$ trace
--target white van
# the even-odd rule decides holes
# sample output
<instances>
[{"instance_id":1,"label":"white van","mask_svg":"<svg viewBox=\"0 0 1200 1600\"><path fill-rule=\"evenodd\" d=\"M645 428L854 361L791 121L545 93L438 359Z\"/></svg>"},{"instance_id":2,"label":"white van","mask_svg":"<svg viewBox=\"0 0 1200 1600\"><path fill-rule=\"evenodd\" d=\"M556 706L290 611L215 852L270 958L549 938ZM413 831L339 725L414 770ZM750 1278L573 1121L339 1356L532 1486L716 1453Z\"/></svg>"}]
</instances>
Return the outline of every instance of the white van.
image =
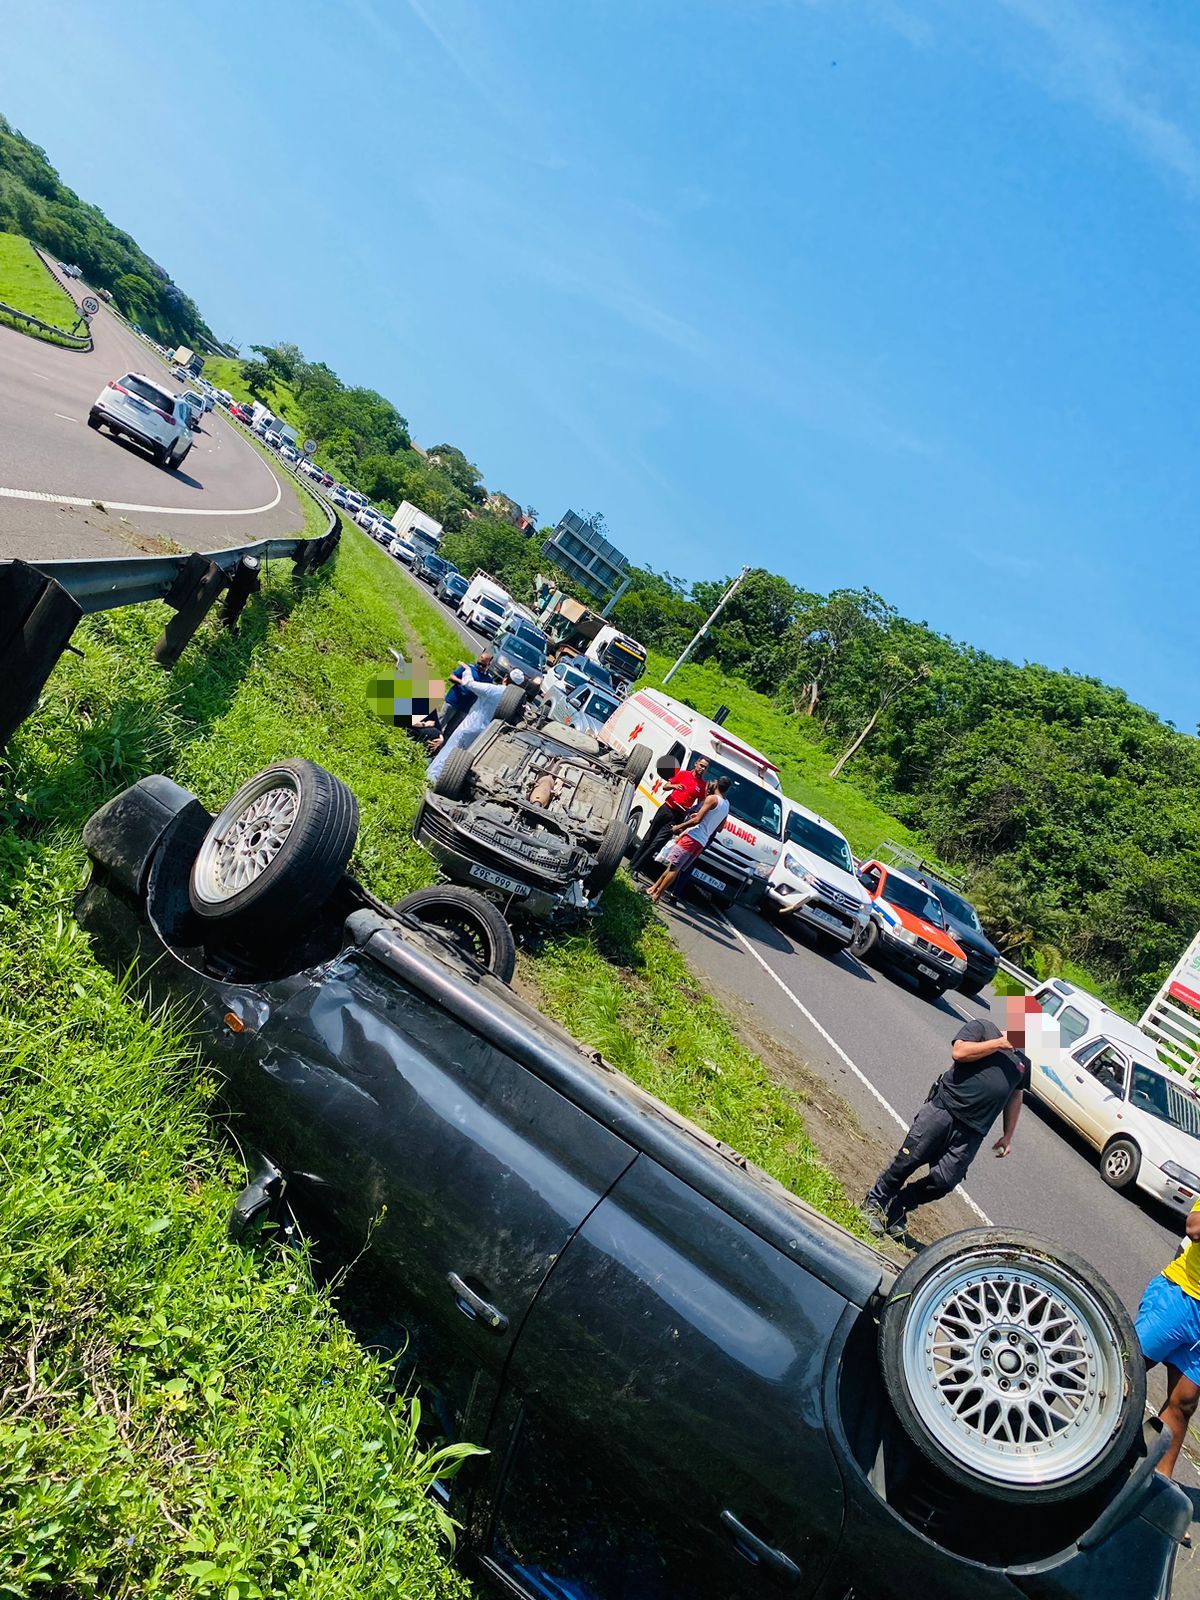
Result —
<instances>
[{"instance_id":1,"label":"white van","mask_svg":"<svg viewBox=\"0 0 1200 1600\"><path fill-rule=\"evenodd\" d=\"M496 636L500 631L512 598L504 588L488 575L478 571L473 577L459 607L459 616L467 624L492 637Z\"/></svg>"},{"instance_id":2,"label":"white van","mask_svg":"<svg viewBox=\"0 0 1200 1600\"><path fill-rule=\"evenodd\" d=\"M1053 980L1039 987L1034 996L1044 1012L1058 1022L1057 1051L1030 1040L1026 1045L1032 1061L1031 1090L1100 1152L1099 1173L1108 1186L1119 1190L1136 1187L1177 1212L1189 1213L1200 1193L1200 1097L1186 1080L1160 1063L1153 1039L1094 997L1062 980Z\"/></svg>"},{"instance_id":3,"label":"white van","mask_svg":"<svg viewBox=\"0 0 1200 1600\"><path fill-rule=\"evenodd\" d=\"M719 903L758 906L782 851L783 800L777 767L758 751L733 737L724 727L662 691L641 688L622 701L601 730L601 740L627 755L638 742L648 745L653 753L651 766L639 787L630 819L639 838L646 834L652 817L665 798L667 780L677 767L690 768L701 755L709 758L708 780L727 774L732 780L729 818L691 871L691 878L708 890Z\"/></svg>"},{"instance_id":4,"label":"white van","mask_svg":"<svg viewBox=\"0 0 1200 1600\"><path fill-rule=\"evenodd\" d=\"M764 906L790 921L802 921L820 935L845 946L853 942L870 920L870 898L855 874L851 845L833 823L785 797L783 851L768 883Z\"/></svg>"}]
</instances>

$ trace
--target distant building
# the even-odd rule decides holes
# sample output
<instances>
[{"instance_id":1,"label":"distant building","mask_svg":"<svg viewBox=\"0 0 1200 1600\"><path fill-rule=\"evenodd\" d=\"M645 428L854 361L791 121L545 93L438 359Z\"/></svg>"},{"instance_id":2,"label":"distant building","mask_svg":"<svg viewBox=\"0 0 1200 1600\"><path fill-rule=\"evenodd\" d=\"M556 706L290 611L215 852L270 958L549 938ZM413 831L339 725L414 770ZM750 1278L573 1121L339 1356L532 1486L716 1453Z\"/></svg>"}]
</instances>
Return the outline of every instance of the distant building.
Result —
<instances>
[{"instance_id":1,"label":"distant building","mask_svg":"<svg viewBox=\"0 0 1200 1600\"><path fill-rule=\"evenodd\" d=\"M568 510L542 546L542 554L554 562L577 584L594 597L606 600L625 582L628 572L628 559L579 515Z\"/></svg>"}]
</instances>

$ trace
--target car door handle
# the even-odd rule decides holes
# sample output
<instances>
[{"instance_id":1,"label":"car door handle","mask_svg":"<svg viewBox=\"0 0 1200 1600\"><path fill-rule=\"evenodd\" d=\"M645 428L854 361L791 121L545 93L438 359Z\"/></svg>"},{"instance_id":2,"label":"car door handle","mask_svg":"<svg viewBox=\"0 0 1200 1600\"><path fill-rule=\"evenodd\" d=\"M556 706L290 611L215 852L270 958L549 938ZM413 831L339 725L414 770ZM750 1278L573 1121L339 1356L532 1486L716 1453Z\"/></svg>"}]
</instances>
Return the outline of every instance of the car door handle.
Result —
<instances>
[{"instance_id":1,"label":"car door handle","mask_svg":"<svg viewBox=\"0 0 1200 1600\"><path fill-rule=\"evenodd\" d=\"M761 1565L792 1581L798 1580L801 1574L797 1565L781 1550L772 1546L747 1528L731 1510L726 1509L721 1514L720 1520L739 1554L752 1565Z\"/></svg>"},{"instance_id":2,"label":"car door handle","mask_svg":"<svg viewBox=\"0 0 1200 1600\"><path fill-rule=\"evenodd\" d=\"M499 1309L474 1291L457 1273L452 1272L447 1275L447 1281L455 1295L457 1307L469 1318L483 1323L494 1332L501 1333L508 1328L508 1319Z\"/></svg>"}]
</instances>

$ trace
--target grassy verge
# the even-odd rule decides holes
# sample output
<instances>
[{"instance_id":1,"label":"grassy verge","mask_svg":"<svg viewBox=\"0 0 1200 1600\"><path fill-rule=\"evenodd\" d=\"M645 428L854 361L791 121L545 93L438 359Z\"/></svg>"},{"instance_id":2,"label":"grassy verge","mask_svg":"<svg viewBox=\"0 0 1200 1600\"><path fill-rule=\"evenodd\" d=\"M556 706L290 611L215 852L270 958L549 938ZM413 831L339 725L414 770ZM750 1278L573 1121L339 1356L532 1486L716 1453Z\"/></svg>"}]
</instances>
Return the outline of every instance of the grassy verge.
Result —
<instances>
[{"instance_id":1,"label":"grassy verge","mask_svg":"<svg viewBox=\"0 0 1200 1600\"><path fill-rule=\"evenodd\" d=\"M69 295L51 276L27 239L14 234L0 233L0 301L66 332L71 331L78 319L77 308ZM0 315L5 324L37 337L51 337L16 320Z\"/></svg>"},{"instance_id":2,"label":"grassy verge","mask_svg":"<svg viewBox=\"0 0 1200 1600\"><path fill-rule=\"evenodd\" d=\"M711 664L685 664L665 688L709 716L722 704L730 706L729 730L765 753L779 765L782 788L787 796L828 818L844 831L858 857L872 856L885 839L919 848L922 842L910 829L845 779L832 779L827 775L833 760L827 751L805 736L803 720L785 714L774 702ZM669 658L650 653L646 684L662 687L662 674L670 667Z\"/></svg>"},{"instance_id":3,"label":"grassy verge","mask_svg":"<svg viewBox=\"0 0 1200 1600\"><path fill-rule=\"evenodd\" d=\"M297 399L292 389L286 385L268 385L260 395L252 395L242 377L242 363L237 359L208 355L205 358L204 375L216 388L226 390L236 402L248 404L258 399L280 418L299 428L303 427Z\"/></svg>"},{"instance_id":4,"label":"grassy verge","mask_svg":"<svg viewBox=\"0 0 1200 1600\"><path fill-rule=\"evenodd\" d=\"M390 1371L358 1346L301 1258L233 1247L223 1225L239 1171L208 1116L217 1087L174 1018L148 1015L94 960L70 913L85 866L79 826L104 798L148 771L168 771L215 807L247 774L281 756L306 755L330 767L356 789L363 819L354 870L388 900L433 879L432 862L408 834L424 771L417 747L368 712L365 689L398 634L439 668L462 652L456 637L383 552L351 529L334 570L315 574L297 595L285 570L271 573L235 638L207 629L169 678L151 664L150 649L165 614L154 606L89 619L77 637L85 655L62 663L38 712L11 742L0 791L0 1151L6 1171L0 1201L0 1594L263 1597L457 1596L466 1589L446 1563L437 1507L422 1492L439 1467L415 1443L413 1407L394 1395ZM665 932L618 882L595 934L551 941L525 965L550 1010L629 1073L842 1221L854 1215L807 1139L799 1111L691 978Z\"/></svg>"}]
</instances>

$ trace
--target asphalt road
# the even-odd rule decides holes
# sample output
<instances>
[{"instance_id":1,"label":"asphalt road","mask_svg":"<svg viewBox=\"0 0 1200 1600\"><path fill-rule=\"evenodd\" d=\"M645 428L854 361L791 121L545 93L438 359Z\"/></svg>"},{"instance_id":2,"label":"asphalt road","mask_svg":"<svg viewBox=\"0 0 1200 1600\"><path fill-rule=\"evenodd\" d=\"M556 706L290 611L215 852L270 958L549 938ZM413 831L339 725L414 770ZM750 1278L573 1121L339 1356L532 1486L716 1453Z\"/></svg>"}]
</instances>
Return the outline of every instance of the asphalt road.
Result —
<instances>
[{"instance_id":1,"label":"asphalt road","mask_svg":"<svg viewBox=\"0 0 1200 1600\"><path fill-rule=\"evenodd\" d=\"M181 390L155 352L103 307L93 320L94 351L86 353L67 350L0 327L0 556L38 560L158 553L172 548L205 551L303 531L304 517L294 488L220 413L208 413L181 470L172 473L157 467L145 449L86 426L89 408L107 380L126 371L141 371L173 390ZM69 290L79 299L87 286L71 282Z\"/></svg>"},{"instance_id":2,"label":"asphalt road","mask_svg":"<svg viewBox=\"0 0 1200 1600\"><path fill-rule=\"evenodd\" d=\"M975 1000L952 991L935 1004L922 999L906 981L843 954L828 957L803 936L737 907L724 915L698 899L662 911L692 970L738 1015L798 1057L851 1107L862 1129L883 1149L893 1150L936 1076L950 1064L950 1043L965 1019L1002 1013L1002 1002L988 990ZM1034 1234L1098 1267L1133 1313L1148 1280L1174 1255L1181 1233L1180 1220L1146 1200L1114 1192L1100 1180L1095 1154L1037 1102L1027 1101L1009 1157L997 1159L986 1145L972 1167L964 1192L942 1203L949 1226L989 1223ZM1177 1597L1200 1595L1200 1574L1192 1569L1191 1552L1182 1552L1174 1592ZM440 609L475 655L484 639L461 624L450 607ZM1176 1478L1200 1496L1200 1473L1192 1461L1183 1461ZM1161 1377L1151 1374L1152 1406L1161 1405ZM1194 1437L1187 1448L1194 1459L1200 1444ZM429 599L432 592L405 573Z\"/></svg>"}]
</instances>

